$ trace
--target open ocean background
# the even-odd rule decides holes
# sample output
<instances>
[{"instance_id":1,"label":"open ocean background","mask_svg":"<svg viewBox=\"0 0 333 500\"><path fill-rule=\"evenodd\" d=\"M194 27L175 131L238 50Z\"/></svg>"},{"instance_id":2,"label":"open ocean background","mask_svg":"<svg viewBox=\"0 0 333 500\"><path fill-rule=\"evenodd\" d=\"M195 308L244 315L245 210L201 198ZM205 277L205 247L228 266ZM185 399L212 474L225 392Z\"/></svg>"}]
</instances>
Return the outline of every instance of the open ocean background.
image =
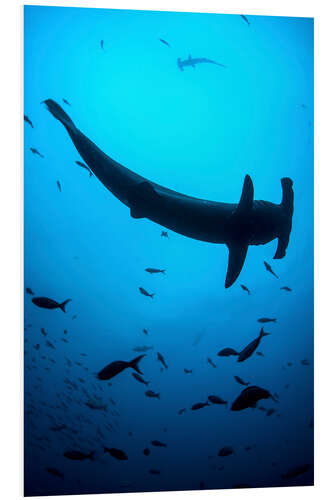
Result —
<instances>
[{"instance_id":1,"label":"open ocean background","mask_svg":"<svg viewBox=\"0 0 333 500\"><path fill-rule=\"evenodd\" d=\"M38 309L25 292L25 495L38 495L230 488L242 484L257 487L313 484L313 469L289 481L280 478L290 467L313 463L313 18L248 16L250 26L238 15L203 14L25 6L24 11L24 109L35 128L24 122L25 287L30 287L37 296L48 296L60 302L71 297L66 311ZM199 242L168 231L169 238L160 237L162 228L146 219L132 220L128 210L96 178L74 163L80 158L65 130L40 102L50 97L58 101L82 131L113 159L153 181L188 195L224 202L238 202L246 173L253 178L255 198L279 203L282 196L280 177L288 176L294 180L295 208L290 244L284 259L273 261L277 242L250 248L240 277L228 291L224 287L228 252L226 246ZM229 406L244 388L235 381L234 375L279 395L279 403L264 399L259 405L277 410L270 416L256 408L232 413ZM96 379L96 373L113 360L130 360L137 356L134 346L154 346L140 363L148 388L134 379L129 368L108 383ZM236 357L220 358L216 353L226 346L241 350L260 333L259 316L278 318L264 327L271 335L263 339L258 350L264 352L238 364ZM215 60L228 68L206 63L179 71L176 58L187 59L188 55ZM213 405L191 412L191 406L213 394L228 400L228 406ZM94 451L94 460L75 462L62 456L68 450ZM104 446L125 450L129 460L120 462L102 451ZM90 396L107 405L106 411L89 409L85 404ZM232 446L235 453L226 457L216 456L223 446ZM166 275L145 273L147 267L166 269ZM153 300L138 293L139 286L156 294ZM263 261L270 262L279 279L266 272ZM160 400L146 397L147 388L160 393ZM162 353L169 367L164 370L155 353ZM150 446L153 439L167 443L166 449ZM36 148L45 158L31 154L30 147ZM47 468L57 469L64 477L47 472ZM242 283L252 291L250 296L239 287ZM65 423L63 431L49 429ZM150 447L151 455L142 455L145 447ZM160 471L159 476L148 473L152 468ZM279 289L289 285L291 293ZM171 47L159 42L162 37ZM207 362L209 356L217 368Z\"/></svg>"}]
</instances>

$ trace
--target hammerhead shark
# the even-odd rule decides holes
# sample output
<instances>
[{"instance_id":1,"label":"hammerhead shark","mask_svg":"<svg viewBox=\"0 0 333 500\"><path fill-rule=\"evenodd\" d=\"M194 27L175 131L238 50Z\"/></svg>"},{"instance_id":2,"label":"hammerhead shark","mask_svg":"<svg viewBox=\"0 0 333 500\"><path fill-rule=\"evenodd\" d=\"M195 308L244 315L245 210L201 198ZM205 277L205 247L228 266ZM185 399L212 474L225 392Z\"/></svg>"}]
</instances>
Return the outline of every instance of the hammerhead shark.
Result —
<instances>
[{"instance_id":1,"label":"hammerhead shark","mask_svg":"<svg viewBox=\"0 0 333 500\"><path fill-rule=\"evenodd\" d=\"M181 58L177 58L177 64L180 70L184 71L183 67L190 66L194 68L196 64L207 63L209 63L217 65L226 68L226 66L224 65L209 59L205 58L192 58L190 54L187 59L181 60Z\"/></svg>"},{"instance_id":2,"label":"hammerhead shark","mask_svg":"<svg viewBox=\"0 0 333 500\"><path fill-rule=\"evenodd\" d=\"M130 209L130 214L134 219L146 218L180 234L201 241L213 243L226 244L229 250L229 259L225 287L230 287L238 278L244 263L249 245L262 245L278 237L278 244L274 259L280 259L285 256L292 224L294 194L292 187L293 183L290 178L281 178L283 196L280 204L254 200L254 188L250 176L246 174L239 203L226 203L204 200L182 194L152 182L125 167L108 156L77 128L67 113L52 99L43 101L53 116L63 124L78 152L94 174L110 192Z\"/></svg>"}]
</instances>

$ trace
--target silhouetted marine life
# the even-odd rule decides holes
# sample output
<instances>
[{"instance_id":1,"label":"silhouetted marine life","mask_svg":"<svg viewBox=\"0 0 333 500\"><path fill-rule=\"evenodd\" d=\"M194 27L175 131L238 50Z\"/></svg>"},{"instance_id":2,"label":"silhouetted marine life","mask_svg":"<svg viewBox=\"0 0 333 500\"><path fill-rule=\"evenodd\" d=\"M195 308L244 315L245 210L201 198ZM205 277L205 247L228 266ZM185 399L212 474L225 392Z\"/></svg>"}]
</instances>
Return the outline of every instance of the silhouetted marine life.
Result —
<instances>
[{"instance_id":1,"label":"silhouetted marine life","mask_svg":"<svg viewBox=\"0 0 333 500\"><path fill-rule=\"evenodd\" d=\"M90 169L85 164L80 161L75 161L75 163L85 169L89 172L89 176L91 177L93 175Z\"/></svg>"},{"instance_id":2,"label":"silhouetted marine life","mask_svg":"<svg viewBox=\"0 0 333 500\"><path fill-rule=\"evenodd\" d=\"M261 351L257 351L256 354L259 356L263 357L264 355Z\"/></svg>"},{"instance_id":3,"label":"silhouetted marine life","mask_svg":"<svg viewBox=\"0 0 333 500\"><path fill-rule=\"evenodd\" d=\"M207 360L207 361L212 367L216 368L217 367L215 363L211 360L212 359L208 357Z\"/></svg>"},{"instance_id":4,"label":"silhouetted marine life","mask_svg":"<svg viewBox=\"0 0 333 500\"><path fill-rule=\"evenodd\" d=\"M149 381L145 381L138 373L133 372L132 374L133 378L134 378L139 382L147 386L150 382Z\"/></svg>"},{"instance_id":5,"label":"silhouetted marine life","mask_svg":"<svg viewBox=\"0 0 333 500\"><path fill-rule=\"evenodd\" d=\"M255 351L259 345L262 338L263 337L269 335L269 333L264 331L263 326L260 331L259 336L247 345L239 354L238 358L238 362L242 362L249 358Z\"/></svg>"},{"instance_id":6,"label":"silhouetted marine life","mask_svg":"<svg viewBox=\"0 0 333 500\"><path fill-rule=\"evenodd\" d=\"M249 27L250 25L250 23L245 15L240 15L244 21L248 24Z\"/></svg>"},{"instance_id":7,"label":"silhouetted marine life","mask_svg":"<svg viewBox=\"0 0 333 500\"><path fill-rule=\"evenodd\" d=\"M218 452L218 456L223 457L227 456L232 455L234 451L232 447L230 446L225 446Z\"/></svg>"},{"instance_id":8,"label":"silhouetted marine life","mask_svg":"<svg viewBox=\"0 0 333 500\"><path fill-rule=\"evenodd\" d=\"M32 302L37 306L41 308L50 309L55 309L60 308L65 314L65 305L71 301L71 299L68 299L61 303L59 303L52 299L45 297L32 297Z\"/></svg>"},{"instance_id":9,"label":"silhouetted marine life","mask_svg":"<svg viewBox=\"0 0 333 500\"><path fill-rule=\"evenodd\" d=\"M266 270L276 277L277 279L278 277L274 271L273 271L271 266L265 261L264 262L264 263ZM276 258L275 256L274 258Z\"/></svg>"},{"instance_id":10,"label":"silhouetted marine life","mask_svg":"<svg viewBox=\"0 0 333 500\"><path fill-rule=\"evenodd\" d=\"M277 411L273 408L271 408L267 410L266 414L268 417L275 413Z\"/></svg>"},{"instance_id":11,"label":"silhouetted marine life","mask_svg":"<svg viewBox=\"0 0 333 500\"><path fill-rule=\"evenodd\" d=\"M262 317L264 318L259 318L257 321L260 323L266 323L273 322L277 322L276 318L272 318Z\"/></svg>"},{"instance_id":12,"label":"silhouetted marine life","mask_svg":"<svg viewBox=\"0 0 333 500\"><path fill-rule=\"evenodd\" d=\"M255 408L258 401L262 399L266 399L271 398L276 402L277 401L270 393L270 392L257 386L250 386L243 390L233 403L231 407L231 411L238 411L243 410L250 407Z\"/></svg>"},{"instance_id":13,"label":"silhouetted marine life","mask_svg":"<svg viewBox=\"0 0 333 500\"><path fill-rule=\"evenodd\" d=\"M35 148L30 147L31 152L36 155L41 156L39 157L44 158L44 156Z\"/></svg>"},{"instance_id":14,"label":"silhouetted marine life","mask_svg":"<svg viewBox=\"0 0 333 500\"><path fill-rule=\"evenodd\" d=\"M62 472L55 468L46 468L46 471L53 475L58 477L60 478L64 478L64 474Z\"/></svg>"},{"instance_id":15,"label":"silhouetted marine life","mask_svg":"<svg viewBox=\"0 0 333 500\"><path fill-rule=\"evenodd\" d=\"M155 392L151 390L147 390L145 393L145 394L147 397L160 399L160 394Z\"/></svg>"},{"instance_id":16,"label":"silhouetted marine life","mask_svg":"<svg viewBox=\"0 0 333 500\"><path fill-rule=\"evenodd\" d=\"M218 356L222 357L226 357L234 355L236 355L240 354L233 349L231 348L225 348L218 352Z\"/></svg>"},{"instance_id":17,"label":"silhouetted marine life","mask_svg":"<svg viewBox=\"0 0 333 500\"><path fill-rule=\"evenodd\" d=\"M293 290L287 286L284 286L279 289L284 290L286 290L284 291L290 292Z\"/></svg>"},{"instance_id":18,"label":"silhouetted marine life","mask_svg":"<svg viewBox=\"0 0 333 500\"><path fill-rule=\"evenodd\" d=\"M34 127L30 119L27 115L24 115L24 121L26 121L33 129Z\"/></svg>"},{"instance_id":19,"label":"silhouetted marine life","mask_svg":"<svg viewBox=\"0 0 333 500\"><path fill-rule=\"evenodd\" d=\"M61 192L61 185L59 180L57 180L57 186L59 191Z\"/></svg>"},{"instance_id":20,"label":"silhouetted marine life","mask_svg":"<svg viewBox=\"0 0 333 500\"><path fill-rule=\"evenodd\" d=\"M312 465L310 464L304 464L302 465L296 466L289 469L286 473L282 474L281 473L281 478L286 479L292 479L307 472L312 469Z\"/></svg>"},{"instance_id":21,"label":"silhouetted marine life","mask_svg":"<svg viewBox=\"0 0 333 500\"><path fill-rule=\"evenodd\" d=\"M167 231L162 231L161 233L161 237L165 237L168 238L168 234Z\"/></svg>"},{"instance_id":22,"label":"silhouetted marine life","mask_svg":"<svg viewBox=\"0 0 333 500\"><path fill-rule=\"evenodd\" d=\"M193 370L192 369L188 369L184 368L184 373L188 374L193 372Z\"/></svg>"},{"instance_id":23,"label":"silhouetted marine life","mask_svg":"<svg viewBox=\"0 0 333 500\"><path fill-rule=\"evenodd\" d=\"M151 268L146 268L145 271L151 274L155 274L160 273L165 274L165 270L161 269Z\"/></svg>"},{"instance_id":24,"label":"silhouetted marine life","mask_svg":"<svg viewBox=\"0 0 333 500\"><path fill-rule=\"evenodd\" d=\"M26 289L26 293L31 294L29 295L34 295L34 292L30 289L32 288L27 287Z\"/></svg>"},{"instance_id":25,"label":"silhouetted marine life","mask_svg":"<svg viewBox=\"0 0 333 500\"><path fill-rule=\"evenodd\" d=\"M200 402L198 403L197 403L193 405L192 404L191 410L198 410L206 406L209 406L209 403L207 402L204 403Z\"/></svg>"},{"instance_id":26,"label":"silhouetted marine life","mask_svg":"<svg viewBox=\"0 0 333 500\"><path fill-rule=\"evenodd\" d=\"M225 288L229 287L234 283L241 271L246 257L248 246L265 244L278 237L278 245L274 258L279 259L285 256L292 224L293 206L293 197L292 180L288 178L281 179L283 194L281 205L263 201L255 201L253 197L254 191L251 179L247 174L239 204L221 203L199 199L181 194L149 181L118 163L106 155L78 129L68 115L55 101L49 99L44 102L53 116L63 124L81 156L98 179L122 202L129 207L132 218L147 218L167 228L184 235L202 241L227 244L229 251L229 260Z\"/></svg>"},{"instance_id":27,"label":"silhouetted marine life","mask_svg":"<svg viewBox=\"0 0 333 500\"><path fill-rule=\"evenodd\" d=\"M208 395L208 399L211 403L216 404L223 405L227 405L227 401L224 400L218 396L212 395L210 395L209 397Z\"/></svg>"},{"instance_id":28,"label":"silhouetted marine life","mask_svg":"<svg viewBox=\"0 0 333 500\"><path fill-rule=\"evenodd\" d=\"M157 360L161 362L165 369L168 369L168 365L167 365L163 356L161 353L157 352Z\"/></svg>"},{"instance_id":29,"label":"silhouetted marine life","mask_svg":"<svg viewBox=\"0 0 333 500\"><path fill-rule=\"evenodd\" d=\"M147 346L143 345L145 346L137 346L132 349L135 352L146 352L154 348L152 347L154 346Z\"/></svg>"},{"instance_id":30,"label":"silhouetted marine life","mask_svg":"<svg viewBox=\"0 0 333 500\"><path fill-rule=\"evenodd\" d=\"M184 67L189 66L195 68L196 64L208 63L220 66L226 68L226 66L220 63L214 61L207 58L192 58L190 54L187 59L181 60L181 58L178 58L177 61L178 68L182 71L184 71Z\"/></svg>"},{"instance_id":31,"label":"silhouetted marine life","mask_svg":"<svg viewBox=\"0 0 333 500\"><path fill-rule=\"evenodd\" d=\"M64 451L64 456L69 459L73 460L80 461L87 459L94 460L94 451L93 451L89 453L85 453L78 450L70 450L65 452Z\"/></svg>"},{"instance_id":32,"label":"silhouetted marine life","mask_svg":"<svg viewBox=\"0 0 333 500\"><path fill-rule=\"evenodd\" d=\"M147 336L148 334L148 330L145 328L143 328L143 334L144 332Z\"/></svg>"},{"instance_id":33,"label":"silhouetted marine life","mask_svg":"<svg viewBox=\"0 0 333 500\"><path fill-rule=\"evenodd\" d=\"M112 457L117 459L120 460L128 460L128 457L126 453L122 450L114 448L110 448L104 447L104 453L109 453Z\"/></svg>"},{"instance_id":34,"label":"silhouetted marine life","mask_svg":"<svg viewBox=\"0 0 333 500\"><path fill-rule=\"evenodd\" d=\"M164 44L169 47L171 47L171 45L165 40L160 38L159 40Z\"/></svg>"},{"instance_id":35,"label":"silhouetted marine life","mask_svg":"<svg viewBox=\"0 0 333 500\"><path fill-rule=\"evenodd\" d=\"M240 377L236 375L237 376L234 376L235 379L239 384L247 386L249 385L249 382L244 382Z\"/></svg>"},{"instance_id":36,"label":"silhouetted marine life","mask_svg":"<svg viewBox=\"0 0 333 500\"><path fill-rule=\"evenodd\" d=\"M167 447L167 445L165 443L161 442L158 440L155 440L151 441L151 443L153 446L160 447Z\"/></svg>"},{"instance_id":37,"label":"silhouetted marine life","mask_svg":"<svg viewBox=\"0 0 333 500\"><path fill-rule=\"evenodd\" d=\"M103 49L104 47L104 40L101 40L100 43L101 48Z\"/></svg>"},{"instance_id":38,"label":"silhouetted marine life","mask_svg":"<svg viewBox=\"0 0 333 500\"><path fill-rule=\"evenodd\" d=\"M182 415L186 410L186 408L183 408L179 410L178 413L180 415Z\"/></svg>"},{"instance_id":39,"label":"silhouetted marine life","mask_svg":"<svg viewBox=\"0 0 333 500\"><path fill-rule=\"evenodd\" d=\"M250 291L245 285L241 284L241 288L249 294L247 295L250 295Z\"/></svg>"},{"instance_id":40,"label":"silhouetted marine life","mask_svg":"<svg viewBox=\"0 0 333 500\"><path fill-rule=\"evenodd\" d=\"M142 374L138 366L139 363L144 356L145 358L145 353L139 356L128 362L124 361L115 361L109 364L105 367L97 374L97 378L101 380L108 380L114 377L120 373L127 368L131 368L135 370L140 374Z\"/></svg>"},{"instance_id":41,"label":"silhouetted marine life","mask_svg":"<svg viewBox=\"0 0 333 500\"><path fill-rule=\"evenodd\" d=\"M46 332L45 328L41 328L41 333L45 336L47 336L47 332Z\"/></svg>"},{"instance_id":42,"label":"silhouetted marine life","mask_svg":"<svg viewBox=\"0 0 333 500\"><path fill-rule=\"evenodd\" d=\"M149 473L153 475L158 475L160 474L160 470L155 469L151 469L150 468Z\"/></svg>"},{"instance_id":43,"label":"silhouetted marine life","mask_svg":"<svg viewBox=\"0 0 333 500\"><path fill-rule=\"evenodd\" d=\"M93 410L102 410L107 411L107 405L103 403L100 399L95 398L91 398L84 404L88 407Z\"/></svg>"},{"instance_id":44,"label":"silhouetted marine life","mask_svg":"<svg viewBox=\"0 0 333 500\"><path fill-rule=\"evenodd\" d=\"M142 295L152 298L154 297L155 293L151 293L151 294L147 292L144 288L140 287L139 286L139 290Z\"/></svg>"},{"instance_id":45,"label":"silhouetted marine life","mask_svg":"<svg viewBox=\"0 0 333 500\"><path fill-rule=\"evenodd\" d=\"M303 359L302 361L301 359L301 364L307 366L309 365L309 361L307 359Z\"/></svg>"},{"instance_id":46,"label":"silhouetted marine life","mask_svg":"<svg viewBox=\"0 0 333 500\"><path fill-rule=\"evenodd\" d=\"M149 448L145 448L143 451L143 453L145 456L149 456L150 454L150 449Z\"/></svg>"}]
</instances>

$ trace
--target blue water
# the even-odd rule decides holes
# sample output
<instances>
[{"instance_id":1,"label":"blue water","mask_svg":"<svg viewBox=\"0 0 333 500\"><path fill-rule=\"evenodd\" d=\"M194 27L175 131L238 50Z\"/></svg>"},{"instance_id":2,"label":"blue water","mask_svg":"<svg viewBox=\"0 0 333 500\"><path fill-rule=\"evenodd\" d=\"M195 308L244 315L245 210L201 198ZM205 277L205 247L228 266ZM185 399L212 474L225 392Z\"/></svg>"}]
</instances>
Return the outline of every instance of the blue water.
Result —
<instances>
[{"instance_id":1,"label":"blue water","mask_svg":"<svg viewBox=\"0 0 333 500\"><path fill-rule=\"evenodd\" d=\"M241 483L256 487L313 484L313 469L287 482L280 477L291 467L313 463L313 182L313 19L249 16L250 26L238 15L194 14L27 6L24 10L24 110L35 127L24 124L25 200L25 287L31 287L36 296L47 296L60 302L72 298L64 312L38 308L31 302L32 296L25 292L25 495L231 488ZM200 242L168 231L169 238L160 237L163 228L146 219L132 219L128 210L93 176L74 163L81 159L62 125L39 103L51 97L65 108L79 128L112 158L154 182L192 196L233 203L238 202L246 173L253 178L255 198L281 203L281 177L288 176L294 180L295 206L290 244L283 260L273 260L277 242L250 248L241 275L231 289L224 289L228 252L226 246ZM271 417L256 408L232 413L230 405L244 388L235 381L234 375L279 395L279 401L261 400L258 405L277 410ZM140 363L148 388L134 379L129 368L108 383L97 380L96 373L113 360L130 360L137 356L134 346L154 346ZM278 319L264 328L272 334L264 338L258 350L264 352L238 364L236 357L220 358L216 353L225 346L240 350L258 335L262 315ZM227 68L206 63L179 71L176 58L186 59L189 54L223 63ZM213 405L191 412L192 404L205 401L211 393L228 400L228 407ZM94 451L94 460L72 461L62 455L69 450ZM122 449L129 458L121 462L103 452L104 446ZM107 410L93 410L86 406L88 396L100 398ZM235 453L226 457L216 456L223 446L232 446ZM147 267L166 269L166 275L145 273ZM156 294L152 300L138 293L140 286ZM169 367L166 371L157 360L157 352L162 353ZM270 262L279 280L266 271L263 261ZM167 449L150 446L152 439L167 443ZM160 400L146 397L146 389L160 393ZM50 427L64 423L68 428L53 432ZM51 475L46 468L56 468L64 477ZM45 158L32 154L30 147L36 148ZM244 283L251 291L250 297L239 285ZM142 455L145 447L150 447L151 456ZM151 475L149 469L159 469L160 475ZM279 289L289 285L292 293ZM159 42L163 37L172 47ZM207 363L210 356L216 368Z\"/></svg>"}]
</instances>

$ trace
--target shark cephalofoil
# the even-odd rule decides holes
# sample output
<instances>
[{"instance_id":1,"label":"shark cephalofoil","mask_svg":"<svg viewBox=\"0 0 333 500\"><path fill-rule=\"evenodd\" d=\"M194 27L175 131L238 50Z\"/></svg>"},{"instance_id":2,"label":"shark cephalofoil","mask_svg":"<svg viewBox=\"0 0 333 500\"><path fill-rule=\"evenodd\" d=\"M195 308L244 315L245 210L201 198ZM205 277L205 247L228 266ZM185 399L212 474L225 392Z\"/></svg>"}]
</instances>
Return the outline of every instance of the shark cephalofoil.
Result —
<instances>
[{"instance_id":1,"label":"shark cephalofoil","mask_svg":"<svg viewBox=\"0 0 333 500\"><path fill-rule=\"evenodd\" d=\"M130 209L130 214L134 219L146 218L178 233L197 240L214 243L226 244L229 250L229 259L225 287L229 287L235 282L241 271L247 254L248 246L265 244L278 237L278 244L274 259L280 259L284 257L288 246L292 223L294 195L292 186L294 182L289 178L281 178L282 200L279 204L254 199L254 190L252 181L249 175L245 176L242 193L238 204L217 202L191 197L164 187L146 179L118 163L103 152L77 128L69 116L55 101L49 99L44 101L51 114L63 124L77 150L90 169L109 191Z\"/></svg>"}]
</instances>

